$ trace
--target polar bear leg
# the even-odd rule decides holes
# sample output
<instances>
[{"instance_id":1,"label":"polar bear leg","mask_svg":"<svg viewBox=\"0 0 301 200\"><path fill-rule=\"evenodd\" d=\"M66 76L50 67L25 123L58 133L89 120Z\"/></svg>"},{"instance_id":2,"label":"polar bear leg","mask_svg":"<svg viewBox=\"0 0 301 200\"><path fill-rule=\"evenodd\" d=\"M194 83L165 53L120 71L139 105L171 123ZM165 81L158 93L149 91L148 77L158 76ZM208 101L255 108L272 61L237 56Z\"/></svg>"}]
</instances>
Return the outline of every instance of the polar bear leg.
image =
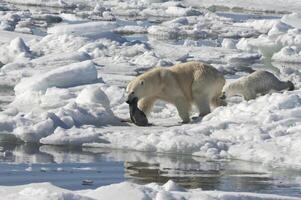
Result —
<instances>
[{"instance_id":1,"label":"polar bear leg","mask_svg":"<svg viewBox=\"0 0 301 200\"><path fill-rule=\"evenodd\" d=\"M218 107L222 106L226 106L227 104L225 100L223 99L222 98L223 95L221 91L222 87L221 87L219 88L218 89L218 90L210 101L210 105L211 109L212 110Z\"/></svg>"},{"instance_id":2,"label":"polar bear leg","mask_svg":"<svg viewBox=\"0 0 301 200\"><path fill-rule=\"evenodd\" d=\"M192 95L194 103L198 109L199 111L199 116L203 117L209 113L210 113L210 106L208 98L208 92L201 87L202 85L206 85L205 82L206 81L200 80L202 81L197 80L199 81L195 81L192 85Z\"/></svg>"},{"instance_id":3,"label":"polar bear leg","mask_svg":"<svg viewBox=\"0 0 301 200\"><path fill-rule=\"evenodd\" d=\"M243 95L244 99L248 101L256 98L256 92L252 90L247 91L249 92L244 92Z\"/></svg>"},{"instance_id":4,"label":"polar bear leg","mask_svg":"<svg viewBox=\"0 0 301 200\"><path fill-rule=\"evenodd\" d=\"M185 123L189 123L190 121L190 117L189 113L190 109L190 105L184 97L178 97L175 101L175 105L177 109L179 115L183 121L181 122Z\"/></svg>"},{"instance_id":5,"label":"polar bear leg","mask_svg":"<svg viewBox=\"0 0 301 200\"><path fill-rule=\"evenodd\" d=\"M144 115L149 115L153 106L154 103L156 99L154 98L148 97L150 98L143 98L140 100L139 100L138 104L138 108L146 114Z\"/></svg>"},{"instance_id":6,"label":"polar bear leg","mask_svg":"<svg viewBox=\"0 0 301 200\"><path fill-rule=\"evenodd\" d=\"M210 105L208 100L206 96L195 96L194 99L196 105L199 111L199 116L203 117L204 116L210 113Z\"/></svg>"},{"instance_id":7,"label":"polar bear leg","mask_svg":"<svg viewBox=\"0 0 301 200\"><path fill-rule=\"evenodd\" d=\"M221 100L221 95L218 96L211 99L210 104L211 110L215 109L216 108L221 106L225 106L227 105L226 100L225 102L222 98Z\"/></svg>"}]
</instances>

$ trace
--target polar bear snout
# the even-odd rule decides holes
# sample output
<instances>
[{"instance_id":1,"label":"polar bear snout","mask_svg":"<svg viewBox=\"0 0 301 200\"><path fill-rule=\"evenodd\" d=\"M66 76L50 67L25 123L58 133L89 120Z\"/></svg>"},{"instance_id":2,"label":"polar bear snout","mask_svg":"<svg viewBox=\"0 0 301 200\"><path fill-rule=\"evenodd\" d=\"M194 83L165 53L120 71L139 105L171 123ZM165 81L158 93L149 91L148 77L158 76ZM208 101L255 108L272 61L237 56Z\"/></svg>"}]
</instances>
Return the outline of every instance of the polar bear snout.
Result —
<instances>
[{"instance_id":1,"label":"polar bear snout","mask_svg":"<svg viewBox=\"0 0 301 200\"><path fill-rule=\"evenodd\" d=\"M131 92L128 96L127 100L126 101L127 104L131 104L136 101L138 101L138 97L136 97L134 92Z\"/></svg>"},{"instance_id":2,"label":"polar bear snout","mask_svg":"<svg viewBox=\"0 0 301 200\"><path fill-rule=\"evenodd\" d=\"M226 92L224 92L226 91L222 92L221 96L219 97L221 100L225 100L226 98Z\"/></svg>"}]
</instances>

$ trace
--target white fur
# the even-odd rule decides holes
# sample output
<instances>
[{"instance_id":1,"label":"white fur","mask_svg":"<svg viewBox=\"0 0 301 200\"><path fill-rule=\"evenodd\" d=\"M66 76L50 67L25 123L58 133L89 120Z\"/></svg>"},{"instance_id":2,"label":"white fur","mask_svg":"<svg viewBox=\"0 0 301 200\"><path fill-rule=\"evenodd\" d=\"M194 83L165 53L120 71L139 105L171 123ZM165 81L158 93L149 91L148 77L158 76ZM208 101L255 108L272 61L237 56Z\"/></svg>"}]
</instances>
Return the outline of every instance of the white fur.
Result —
<instances>
[{"instance_id":1,"label":"white fur","mask_svg":"<svg viewBox=\"0 0 301 200\"><path fill-rule=\"evenodd\" d=\"M178 112L184 123L190 122L190 113L191 105L195 104L197 107L201 116L208 114L212 109L223 104L220 97L225 81L224 76L212 66L198 62L188 62L186 63L178 64L168 68L157 67L137 77L128 84L127 89L127 93L139 98L138 106L144 113L149 114L154 103L158 99L174 104L177 108Z\"/></svg>"},{"instance_id":2,"label":"white fur","mask_svg":"<svg viewBox=\"0 0 301 200\"><path fill-rule=\"evenodd\" d=\"M255 99L257 95L261 94L262 95L269 93L271 91L279 91L290 88L290 86L288 82L280 81L276 76L271 73L267 71L261 70L259 70L254 72L247 76L242 77L239 79L235 81L225 85L223 92L226 97L236 96L240 96L244 97L245 100L248 100Z\"/></svg>"}]
</instances>

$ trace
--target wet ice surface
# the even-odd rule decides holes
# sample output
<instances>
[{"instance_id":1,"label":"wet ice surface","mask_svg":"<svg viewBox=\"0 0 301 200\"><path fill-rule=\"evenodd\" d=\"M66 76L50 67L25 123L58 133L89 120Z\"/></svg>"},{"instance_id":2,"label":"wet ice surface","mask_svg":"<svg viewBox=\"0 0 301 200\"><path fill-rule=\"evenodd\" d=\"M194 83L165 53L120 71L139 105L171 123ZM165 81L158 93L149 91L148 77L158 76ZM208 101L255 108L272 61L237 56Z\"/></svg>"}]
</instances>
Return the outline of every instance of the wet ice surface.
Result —
<instances>
[{"instance_id":1,"label":"wet ice surface","mask_svg":"<svg viewBox=\"0 0 301 200\"><path fill-rule=\"evenodd\" d=\"M0 67L0 105L1 109L0 118L1 138L11 143L20 142L64 146L60 148L51 146L6 146L3 151L0 173L7 177L1 185L15 185L48 181L58 186L70 189L85 189L81 182L96 177L91 188L130 180L140 184L155 182L162 184L171 179L188 188L202 188L206 190L216 190L270 193L299 197L299 171L301 167L300 146L301 115L300 75L300 15L296 13L284 15L277 2L271 8L279 11L270 13L261 12L222 10L215 12L197 7L192 8L180 2L124 1L106 1L96 5L91 1L48 1L46 7L39 6L44 1L14 0L15 5L4 3L0 4ZM157 102L149 121L155 125L146 129L119 122L129 117L128 106L125 102L125 86L135 76L154 66L167 66L192 60L208 62L221 71L229 82L249 73L255 69L262 68L272 71L281 79L294 81L296 91L271 94L246 102L239 98L230 99L227 107L219 108L201 120L187 125L179 125L180 120L174 107L163 102ZM129 151L125 153L109 150L99 150L99 147ZM67 150L69 145L77 145L76 150ZM130 150L144 151L149 153L138 153ZM157 191L158 186L152 186L151 190ZM231 161L236 159L254 162ZM18 5L22 3L37 6Z\"/></svg>"},{"instance_id":2,"label":"wet ice surface","mask_svg":"<svg viewBox=\"0 0 301 200\"><path fill-rule=\"evenodd\" d=\"M301 182L300 171L289 171L283 168L273 169L262 165L258 163L254 163L238 161L211 161L204 158L200 158L188 156L171 154L170 155L117 150L70 147L40 146L31 144L13 145L5 143L1 143L0 162L0 185L7 186L20 185L32 183L49 182L60 187L72 190L97 188L105 185L127 181L140 184L145 184L153 182L164 184L170 179L187 189L192 188L201 188L204 190L213 190L243 192L256 192L260 193L285 195L290 196L300 196ZM83 185L83 180L90 180L94 183L90 185Z\"/></svg>"}]
</instances>

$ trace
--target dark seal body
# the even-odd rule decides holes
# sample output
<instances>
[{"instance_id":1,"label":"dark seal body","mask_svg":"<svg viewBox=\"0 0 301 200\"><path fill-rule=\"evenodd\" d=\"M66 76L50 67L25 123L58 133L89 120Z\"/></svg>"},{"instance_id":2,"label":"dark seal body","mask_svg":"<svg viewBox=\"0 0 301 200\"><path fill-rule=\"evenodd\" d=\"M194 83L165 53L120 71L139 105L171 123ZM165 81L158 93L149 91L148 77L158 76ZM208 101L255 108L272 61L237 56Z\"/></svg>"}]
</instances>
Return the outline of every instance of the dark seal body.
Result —
<instances>
[{"instance_id":1,"label":"dark seal body","mask_svg":"<svg viewBox=\"0 0 301 200\"><path fill-rule=\"evenodd\" d=\"M149 124L148 125L148 120L146 116L143 111L140 110L137 105L138 99L139 98L134 98L133 101L127 103L129 103L130 115L130 117L133 123L137 125L138 126L148 126Z\"/></svg>"}]
</instances>

